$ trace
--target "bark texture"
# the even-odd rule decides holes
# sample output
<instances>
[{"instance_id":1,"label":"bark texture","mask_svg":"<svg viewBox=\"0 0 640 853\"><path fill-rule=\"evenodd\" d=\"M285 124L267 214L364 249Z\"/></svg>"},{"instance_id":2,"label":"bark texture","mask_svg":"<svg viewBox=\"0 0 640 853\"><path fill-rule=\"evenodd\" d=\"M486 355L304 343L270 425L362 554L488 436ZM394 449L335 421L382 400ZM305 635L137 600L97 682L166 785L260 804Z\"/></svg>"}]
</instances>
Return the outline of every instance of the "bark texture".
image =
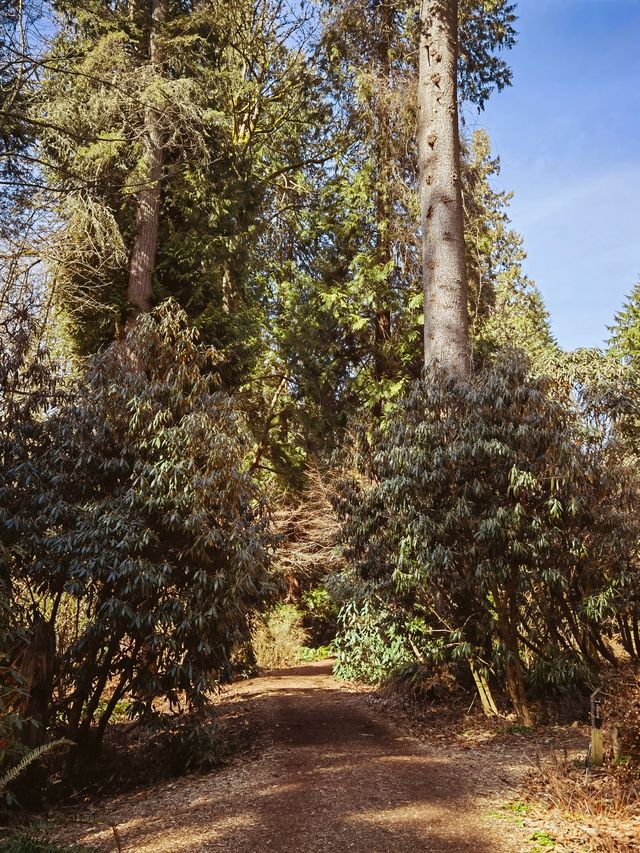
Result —
<instances>
[{"instance_id":1,"label":"bark texture","mask_svg":"<svg viewBox=\"0 0 640 853\"><path fill-rule=\"evenodd\" d=\"M426 365L434 362L457 375L466 375L470 369L470 352L463 214L461 185L457 82L458 30L457 26L458 0L423 0L421 8L421 28L419 66L418 120L419 183L423 250L423 282L425 298L424 352Z\"/></svg>"},{"instance_id":2,"label":"bark texture","mask_svg":"<svg viewBox=\"0 0 640 853\"><path fill-rule=\"evenodd\" d=\"M144 122L144 157L147 168L147 180L137 196L136 225L135 236L131 254L127 296L129 304L135 313L149 311L158 234L162 186L161 180L164 161L164 151L160 117L158 109L155 105L150 104L145 107ZM160 70L162 63L162 49L159 32L166 20L168 9L168 0L150 0L150 19L149 58L150 64Z\"/></svg>"}]
</instances>

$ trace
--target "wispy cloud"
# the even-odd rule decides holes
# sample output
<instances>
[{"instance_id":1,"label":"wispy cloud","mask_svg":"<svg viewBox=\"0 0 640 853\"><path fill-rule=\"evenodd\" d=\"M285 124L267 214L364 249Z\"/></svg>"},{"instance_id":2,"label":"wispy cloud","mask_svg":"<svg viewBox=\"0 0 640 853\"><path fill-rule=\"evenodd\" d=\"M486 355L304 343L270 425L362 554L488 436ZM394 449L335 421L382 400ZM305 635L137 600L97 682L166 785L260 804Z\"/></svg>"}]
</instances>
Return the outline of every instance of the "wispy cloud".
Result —
<instances>
[{"instance_id":1,"label":"wispy cloud","mask_svg":"<svg viewBox=\"0 0 640 853\"><path fill-rule=\"evenodd\" d=\"M612 222L598 222L604 208L618 207L620 216L626 219L630 215L634 215L634 220L640 228L640 165L625 165L604 173L587 175L563 184L558 176L554 176L552 185L546 188L532 187L523 199L522 192L517 199L519 228L526 229L541 222L564 217L569 213L577 215L580 220L586 215L591 216L600 228L611 229Z\"/></svg>"}]
</instances>

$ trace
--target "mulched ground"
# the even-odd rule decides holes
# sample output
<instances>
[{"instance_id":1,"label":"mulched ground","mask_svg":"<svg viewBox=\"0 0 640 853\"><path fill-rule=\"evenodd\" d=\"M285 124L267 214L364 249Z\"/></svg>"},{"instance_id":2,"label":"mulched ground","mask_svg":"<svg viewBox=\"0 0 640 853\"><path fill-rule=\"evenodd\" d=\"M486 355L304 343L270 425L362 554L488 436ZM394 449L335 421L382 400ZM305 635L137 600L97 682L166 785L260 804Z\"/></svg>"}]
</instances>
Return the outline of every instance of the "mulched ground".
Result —
<instances>
[{"instance_id":1,"label":"mulched ground","mask_svg":"<svg viewBox=\"0 0 640 853\"><path fill-rule=\"evenodd\" d=\"M55 840L93 845L101 851L135 851L139 853L193 853L204 851L299 853L428 853L544 853L548 850L618 853L640 849L632 817L624 819L617 840L602 823L602 815L571 814L554 786L559 776L539 771L559 763L570 766L584 756L589 733L582 725L541 727L535 734L508 723L490 724L468 700L410 706L400 700L333 679L330 663L320 662L235 684L220 699L220 718L236 751L234 758L212 773L177 778L148 787L97 799L93 793L83 804L58 813L45 829Z\"/></svg>"},{"instance_id":2,"label":"mulched ground","mask_svg":"<svg viewBox=\"0 0 640 853\"><path fill-rule=\"evenodd\" d=\"M254 745L228 766L212 774L187 777L92 803L64 814L64 827L49 827L56 840L83 842L104 851L118 849L140 853L161 853L232 850L238 853L267 850L290 853L329 853L348 850L354 853L415 853L419 851L494 853L532 849L520 826L505 827L492 814L499 803L508 802L519 770L511 755L501 754L499 759L477 747L414 737L405 726L394 725L392 713L376 707L369 692L333 680L328 663L319 663L235 685L222 700L227 712L246 719L257 734Z\"/></svg>"}]
</instances>

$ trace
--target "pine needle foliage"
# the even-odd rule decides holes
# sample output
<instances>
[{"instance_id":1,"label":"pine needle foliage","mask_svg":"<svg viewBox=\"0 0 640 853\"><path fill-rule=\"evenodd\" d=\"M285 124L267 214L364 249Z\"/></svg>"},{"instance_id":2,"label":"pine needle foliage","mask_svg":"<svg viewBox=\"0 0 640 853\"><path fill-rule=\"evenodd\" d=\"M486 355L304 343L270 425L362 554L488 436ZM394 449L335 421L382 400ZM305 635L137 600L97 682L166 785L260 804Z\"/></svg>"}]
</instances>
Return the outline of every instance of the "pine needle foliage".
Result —
<instances>
[{"instance_id":1,"label":"pine needle foliage","mask_svg":"<svg viewBox=\"0 0 640 853\"><path fill-rule=\"evenodd\" d=\"M640 282L633 289L620 311L616 314L614 325L608 328L611 333L609 341L609 350L612 355L630 367L636 373L640 364Z\"/></svg>"}]
</instances>

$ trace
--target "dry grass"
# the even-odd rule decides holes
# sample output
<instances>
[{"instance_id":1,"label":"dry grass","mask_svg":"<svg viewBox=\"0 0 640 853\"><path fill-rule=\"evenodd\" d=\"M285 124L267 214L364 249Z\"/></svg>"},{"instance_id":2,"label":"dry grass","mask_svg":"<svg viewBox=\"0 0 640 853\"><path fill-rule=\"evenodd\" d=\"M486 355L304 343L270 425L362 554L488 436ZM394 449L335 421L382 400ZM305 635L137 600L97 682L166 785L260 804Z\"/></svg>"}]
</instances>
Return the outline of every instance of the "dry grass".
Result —
<instances>
[{"instance_id":1,"label":"dry grass","mask_svg":"<svg viewBox=\"0 0 640 853\"><path fill-rule=\"evenodd\" d=\"M640 768L633 765L613 765L597 771L570 761L565 753L561 758L556 753L544 761L538 758L539 775L534 796L536 801L546 806L545 817L547 821L550 815L564 829L569 850L587 850L593 853L635 853L640 849Z\"/></svg>"},{"instance_id":2,"label":"dry grass","mask_svg":"<svg viewBox=\"0 0 640 853\"><path fill-rule=\"evenodd\" d=\"M628 664L603 674L603 689L605 728L604 732L609 761L600 769L585 766L584 755L581 760L566 752L537 757L537 771L531 776L527 794L536 818L546 822L553 821L562 837L563 850L597 853L637 853L640 849L640 674L637 664ZM585 730L585 746L589 738Z\"/></svg>"}]
</instances>

